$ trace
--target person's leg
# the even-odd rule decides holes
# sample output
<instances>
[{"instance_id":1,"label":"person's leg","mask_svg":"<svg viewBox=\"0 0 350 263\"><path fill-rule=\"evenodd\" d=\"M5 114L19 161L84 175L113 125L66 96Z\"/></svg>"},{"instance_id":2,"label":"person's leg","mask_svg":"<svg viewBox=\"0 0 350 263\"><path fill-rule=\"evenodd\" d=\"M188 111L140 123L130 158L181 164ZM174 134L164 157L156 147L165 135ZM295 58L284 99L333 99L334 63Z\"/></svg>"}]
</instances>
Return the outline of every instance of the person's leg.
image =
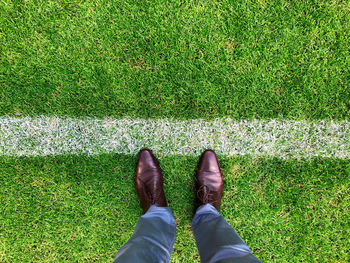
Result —
<instances>
[{"instance_id":1,"label":"person's leg","mask_svg":"<svg viewBox=\"0 0 350 263\"><path fill-rule=\"evenodd\" d=\"M140 219L131 238L120 250L116 256L115 262L126 263L153 262L158 263L169 262L170 260L176 233L176 226L175 221L170 209L167 205L163 187L163 176L157 161L150 150L145 149L140 152L138 158L135 181L137 193L139 197L141 206L145 214Z\"/></svg>"},{"instance_id":2,"label":"person's leg","mask_svg":"<svg viewBox=\"0 0 350 263\"><path fill-rule=\"evenodd\" d=\"M169 262L171 257L173 247L176 235L176 224L172 213L170 207L160 207L152 205L146 213L139 219L133 235L130 239L119 251L116 256L115 262L130 262L134 263L141 262Z\"/></svg>"},{"instance_id":3,"label":"person's leg","mask_svg":"<svg viewBox=\"0 0 350 263\"><path fill-rule=\"evenodd\" d=\"M213 206L209 204L206 204L199 207L197 210L192 223L192 227L199 252L200 256L202 262L217 262L224 263L228 262L251 263L262 262L253 255L248 247L236 232L225 220Z\"/></svg>"},{"instance_id":4,"label":"person's leg","mask_svg":"<svg viewBox=\"0 0 350 263\"><path fill-rule=\"evenodd\" d=\"M230 262L243 263L260 262L252 253L240 237L218 212L220 208L224 185L221 170L215 153L211 150L207 150L202 155L200 159L196 175L197 203L198 208L195 215L192 223L192 227L202 262L209 263L219 262L223 263Z\"/></svg>"}]
</instances>

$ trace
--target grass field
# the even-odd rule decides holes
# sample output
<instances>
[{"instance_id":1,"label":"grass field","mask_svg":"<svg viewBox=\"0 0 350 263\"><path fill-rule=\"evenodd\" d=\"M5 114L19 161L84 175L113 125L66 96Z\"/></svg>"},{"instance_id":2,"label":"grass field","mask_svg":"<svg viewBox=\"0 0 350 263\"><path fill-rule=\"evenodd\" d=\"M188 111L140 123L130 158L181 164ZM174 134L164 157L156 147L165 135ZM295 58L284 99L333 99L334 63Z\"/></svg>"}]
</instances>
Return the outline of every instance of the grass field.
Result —
<instances>
[{"instance_id":1,"label":"grass field","mask_svg":"<svg viewBox=\"0 0 350 263\"><path fill-rule=\"evenodd\" d=\"M138 118L210 119L221 118L243 119L350 120L350 58L349 54L350 32L349 1L272 1L262 0L214 1L146 1L62 0L52 1L30 0L1 0L0 8L0 116L22 117L31 116ZM118 250L129 238L142 212L133 185L136 156L111 153L95 155L56 155L43 157L25 156L0 156L0 262L111 262ZM350 163L348 159L326 158L289 159L242 156L230 157L219 155L225 179L225 194L221 213L243 238L256 256L265 262L348 262L350 251ZM199 258L190 226L193 209L194 172L199 157L179 155L161 155L156 152L165 176L165 191L177 222L177 237L171 262L198 262Z\"/></svg>"}]
</instances>

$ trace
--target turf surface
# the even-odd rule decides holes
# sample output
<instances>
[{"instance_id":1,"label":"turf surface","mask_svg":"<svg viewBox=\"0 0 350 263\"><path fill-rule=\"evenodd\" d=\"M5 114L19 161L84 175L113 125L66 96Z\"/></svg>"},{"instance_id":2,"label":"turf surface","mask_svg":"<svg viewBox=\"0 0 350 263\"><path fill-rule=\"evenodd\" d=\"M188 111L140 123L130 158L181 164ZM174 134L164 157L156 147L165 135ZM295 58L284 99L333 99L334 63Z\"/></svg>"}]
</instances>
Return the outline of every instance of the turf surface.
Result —
<instances>
[{"instance_id":1,"label":"turf surface","mask_svg":"<svg viewBox=\"0 0 350 263\"><path fill-rule=\"evenodd\" d=\"M349 119L349 41L349 1L251 1L247 0L229 1L149 1L65 0L55 1L41 0L19 1L3 0L0 4L0 88L0 115L26 115L51 114L75 116L111 116L119 118L123 116L151 117L204 118L225 117L242 118L343 119Z\"/></svg>"},{"instance_id":2,"label":"turf surface","mask_svg":"<svg viewBox=\"0 0 350 263\"><path fill-rule=\"evenodd\" d=\"M28 261L53 262L63 261L74 262L110 262L120 247L128 240L137 221L142 212L133 185L135 157L119 155L103 155L96 157L82 156L78 157L16 158L0 158L0 230L0 262L24 262ZM349 181L350 165L348 161L337 161L325 159L295 162L289 161L240 158L224 159L220 158L225 179L225 195L223 201L222 214L237 231L261 260L269 262L297 262L347 262L349 253L349 209L350 185ZM190 226L193 208L194 172L198 158L177 156L162 158L160 162L165 176L165 191L177 223L177 237L173 253L173 262L193 262L199 258Z\"/></svg>"},{"instance_id":3,"label":"turf surface","mask_svg":"<svg viewBox=\"0 0 350 263\"><path fill-rule=\"evenodd\" d=\"M237 119L266 118L350 120L349 27L349 2L340 0L318 1L239 0L235 1L190 1L22 0L1 0L0 8L0 115L23 116L50 115L81 117L170 117L179 119L229 117ZM141 212L133 185L135 156L111 155L93 156L64 156L11 158L0 156L0 262L108 262L129 238ZM228 159L220 157L225 177L225 193L222 213L260 259L267 262L349 262L349 245L350 167L349 160L326 159L286 160L239 157ZM171 155L160 160L166 178L165 191L177 221L178 234L174 249L172 262L195 262L199 260L190 227L193 205L193 174L198 158Z\"/></svg>"}]
</instances>

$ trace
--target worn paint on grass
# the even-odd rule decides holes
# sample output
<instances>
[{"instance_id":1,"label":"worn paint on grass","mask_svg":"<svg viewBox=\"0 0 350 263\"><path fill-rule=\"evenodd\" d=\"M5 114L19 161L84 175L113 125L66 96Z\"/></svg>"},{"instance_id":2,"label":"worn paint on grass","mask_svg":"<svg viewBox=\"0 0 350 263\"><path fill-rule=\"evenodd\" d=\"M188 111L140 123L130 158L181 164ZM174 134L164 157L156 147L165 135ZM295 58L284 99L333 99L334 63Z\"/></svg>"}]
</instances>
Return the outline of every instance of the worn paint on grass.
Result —
<instances>
[{"instance_id":1,"label":"worn paint on grass","mask_svg":"<svg viewBox=\"0 0 350 263\"><path fill-rule=\"evenodd\" d=\"M339 121L325 120L317 121L269 120L245 120L219 119L211 121L200 119L185 120L163 119L101 119L89 118L81 119L38 116L20 118L0 117L0 155L17 156L36 156L78 154L93 154L110 153L135 154L142 148L146 147L150 148L159 155L197 155L206 148L212 148L219 154L225 156L243 155L258 156L267 156L283 158L300 158L323 157L345 159L350 158L350 130L348 121Z\"/></svg>"}]
</instances>

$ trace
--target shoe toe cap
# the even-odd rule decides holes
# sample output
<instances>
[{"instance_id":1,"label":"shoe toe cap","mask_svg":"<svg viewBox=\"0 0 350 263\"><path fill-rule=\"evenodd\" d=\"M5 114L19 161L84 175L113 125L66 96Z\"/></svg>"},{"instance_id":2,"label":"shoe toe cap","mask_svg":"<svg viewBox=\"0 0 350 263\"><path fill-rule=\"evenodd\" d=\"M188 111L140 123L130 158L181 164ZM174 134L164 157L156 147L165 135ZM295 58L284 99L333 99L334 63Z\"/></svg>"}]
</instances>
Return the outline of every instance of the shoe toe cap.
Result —
<instances>
[{"instance_id":1,"label":"shoe toe cap","mask_svg":"<svg viewBox=\"0 0 350 263\"><path fill-rule=\"evenodd\" d=\"M201 159L199 165L199 170L211 172L220 172L220 168L218 160L216 155L214 151L212 150L207 150L202 154Z\"/></svg>"}]
</instances>

